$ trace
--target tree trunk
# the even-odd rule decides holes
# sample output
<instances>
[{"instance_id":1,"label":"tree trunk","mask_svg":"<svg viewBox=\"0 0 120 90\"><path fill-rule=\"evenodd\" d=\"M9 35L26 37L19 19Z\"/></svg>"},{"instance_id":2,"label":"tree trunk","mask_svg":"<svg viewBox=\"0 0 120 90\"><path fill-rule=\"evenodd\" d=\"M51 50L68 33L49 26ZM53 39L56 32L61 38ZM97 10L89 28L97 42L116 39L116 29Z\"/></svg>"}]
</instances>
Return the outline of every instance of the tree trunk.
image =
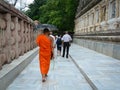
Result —
<instances>
[{"instance_id":1,"label":"tree trunk","mask_svg":"<svg viewBox=\"0 0 120 90\"><path fill-rule=\"evenodd\" d=\"M14 5L13 3L14 7L18 1L19 0L15 0Z\"/></svg>"}]
</instances>

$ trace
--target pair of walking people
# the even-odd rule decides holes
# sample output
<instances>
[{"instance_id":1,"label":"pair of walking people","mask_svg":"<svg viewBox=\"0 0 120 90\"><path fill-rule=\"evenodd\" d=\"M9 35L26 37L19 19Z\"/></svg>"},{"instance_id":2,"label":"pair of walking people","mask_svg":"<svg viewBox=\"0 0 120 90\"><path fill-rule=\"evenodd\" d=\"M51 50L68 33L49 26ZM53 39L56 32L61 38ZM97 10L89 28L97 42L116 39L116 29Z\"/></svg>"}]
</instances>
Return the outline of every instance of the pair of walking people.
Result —
<instances>
[{"instance_id":1,"label":"pair of walking people","mask_svg":"<svg viewBox=\"0 0 120 90\"><path fill-rule=\"evenodd\" d=\"M47 76L49 70L50 64L50 60L55 57L54 56L53 53L54 55L54 47L55 49L54 44L54 38L50 36L50 32L49 29L45 28L43 31L43 34L38 35L37 39L36 37L36 42L39 47L39 61L40 69L42 77L42 82L45 82L47 78L48 74ZM63 47L64 49L63 50L64 52L67 47L67 52L66 56L68 59L68 52L69 50L68 45L69 47L68 41L69 39L69 41L72 40L70 36L69 36L67 32L66 33L62 38L63 42ZM63 56L65 54L63 51Z\"/></svg>"},{"instance_id":2,"label":"pair of walking people","mask_svg":"<svg viewBox=\"0 0 120 90\"><path fill-rule=\"evenodd\" d=\"M69 35L67 31L66 30L65 35L64 34L62 38L59 34L57 40L57 42L56 40L58 54L62 55L61 54L61 49L63 45L63 52L62 57L64 57L65 56L65 52L66 52L66 58L68 58L69 52L70 42L71 44L72 39L70 35Z\"/></svg>"}]
</instances>

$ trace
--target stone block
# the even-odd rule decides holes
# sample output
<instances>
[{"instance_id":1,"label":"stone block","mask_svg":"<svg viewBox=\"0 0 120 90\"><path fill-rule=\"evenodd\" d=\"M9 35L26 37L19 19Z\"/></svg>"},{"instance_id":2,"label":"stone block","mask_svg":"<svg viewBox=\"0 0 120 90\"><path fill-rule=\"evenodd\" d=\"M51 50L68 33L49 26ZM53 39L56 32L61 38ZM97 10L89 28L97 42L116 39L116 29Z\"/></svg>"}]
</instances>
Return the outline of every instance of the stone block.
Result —
<instances>
[{"instance_id":1,"label":"stone block","mask_svg":"<svg viewBox=\"0 0 120 90\"><path fill-rule=\"evenodd\" d=\"M120 45L116 43L117 44L113 43L109 43L100 41L91 40L77 39L79 38L76 39L75 37L73 41L77 44L79 45L93 50L106 55L109 56L113 57L114 58L120 59Z\"/></svg>"},{"instance_id":2,"label":"stone block","mask_svg":"<svg viewBox=\"0 0 120 90\"><path fill-rule=\"evenodd\" d=\"M120 59L120 45L114 45L113 48L113 57L115 58Z\"/></svg>"}]
</instances>

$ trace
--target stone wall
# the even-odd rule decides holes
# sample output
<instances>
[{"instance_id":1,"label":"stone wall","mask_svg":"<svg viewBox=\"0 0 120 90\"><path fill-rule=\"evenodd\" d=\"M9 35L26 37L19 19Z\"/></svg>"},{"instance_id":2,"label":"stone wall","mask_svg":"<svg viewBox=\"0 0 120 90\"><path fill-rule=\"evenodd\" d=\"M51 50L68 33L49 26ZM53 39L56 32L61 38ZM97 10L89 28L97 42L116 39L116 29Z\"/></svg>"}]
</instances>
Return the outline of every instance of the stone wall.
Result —
<instances>
[{"instance_id":1,"label":"stone wall","mask_svg":"<svg viewBox=\"0 0 120 90\"><path fill-rule=\"evenodd\" d=\"M6 64L4 63L9 63L13 60L17 58L27 52L31 50L35 47L36 47L35 40L35 38L37 34L37 32L34 32L33 29L33 21L28 17L22 13L18 10L14 8L14 7L7 3L2 0L0 0L0 68L2 68L2 65Z\"/></svg>"},{"instance_id":2,"label":"stone wall","mask_svg":"<svg viewBox=\"0 0 120 90\"><path fill-rule=\"evenodd\" d=\"M94 49L100 46L101 48L101 44L104 48L104 44L110 46L108 45L115 44L113 49L115 49L117 44L117 48L120 48L120 16L120 0L92 0L91 3L88 3L85 8L80 9L81 5L81 4L78 6L78 10L76 15L75 24L75 28L74 33L75 31L74 39L76 43L78 43L83 46L87 47L84 40L86 40L86 44L94 44L92 43L93 41L95 45L89 46L92 48L89 48L102 53L107 55L109 54L99 51L98 49ZM118 57L120 53L119 51L116 51L120 49L116 49L115 51L108 48L106 46L106 50L109 49L109 50L110 53L114 53L114 57L113 55L108 55L110 56L120 59L120 57ZM80 2L83 1L81 0L80 0ZM90 8L88 7L93 6ZM84 44L84 45L82 44L83 42ZM94 46L96 45L97 47ZM95 4L96 2L96 6ZM98 43L99 41L99 45ZM105 44L103 43L107 43ZM115 55L116 53L116 57ZM85 9L86 8L88 9ZM96 43L98 44L95 44Z\"/></svg>"},{"instance_id":3,"label":"stone wall","mask_svg":"<svg viewBox=\"0 0 120 90\"><path fill-rule=\"evenodd\" d=\"M104 42L100 41L96 40L98 41L93 40L89 40L85 39L74 38L74 43L78 44L79 45L90 49L98 52L104 54L108 56L110 56L117 59L120 59L120 44L113 43L107 42L102 41Z\"/></svg>"}]
</instances>

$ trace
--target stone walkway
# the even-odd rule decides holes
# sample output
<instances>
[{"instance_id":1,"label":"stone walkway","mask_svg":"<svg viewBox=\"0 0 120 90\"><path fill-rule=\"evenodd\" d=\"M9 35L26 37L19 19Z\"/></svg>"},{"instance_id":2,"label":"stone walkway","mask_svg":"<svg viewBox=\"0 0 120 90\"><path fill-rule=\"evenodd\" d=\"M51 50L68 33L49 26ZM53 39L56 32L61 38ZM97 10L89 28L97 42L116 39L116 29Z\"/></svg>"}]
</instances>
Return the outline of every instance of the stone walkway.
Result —
<instances>
[{"instance_id":1,"label":"stone walkway","mask_svg":"<svg viewBox=\"0 0 120 90\"><path fill-rule=\"evenodd\" d=\"M71 44L73 45L70 48L70 56L68 59L58 56L55 60L55 62L53 62L52 61L50 70L49 75L47 82L43 83L41 81L41 76L39 71L38 56L36 56L29 66L23 71L7 89L8 90L120 90L120 60L115 59L104 55L88 49L86 48L84 48L75 44ZM55 67L54 65L55 63Z\"/></svg>"},{"instance_id":2,"label":"stone walkway","mask_svg":"<svg viewBox=\"0 0 120 90\"><path fill-rule=\"evenodd\" d=\"M77 68L76 67L74 63L72 62L70 58L69 59L63 58L59 56L55 59L55 62L51 62L51 66L50 71L48 75L49 75L47 81L44 83L41 82L41 77L39 69L38 58L38 54L36 57L26 69L22 72L21 73L7 89L8 90L92 90L92 89L88 83Z\"/></svg>"},{"instance_id":3,"label":"stone walkway","mask_svg":"<svg viewBox=\"0 0 120 90\"><path fill-rule=\"evenodd\" d=\"M96 52L88 49L86 48L84 48L75 44L73 44L70 50L70 54L72 58L78 67L89 83L95 90L120 90L120 60L115 59L111 57L106 56L102 54Z\"/></svg>"}]
</instances>

